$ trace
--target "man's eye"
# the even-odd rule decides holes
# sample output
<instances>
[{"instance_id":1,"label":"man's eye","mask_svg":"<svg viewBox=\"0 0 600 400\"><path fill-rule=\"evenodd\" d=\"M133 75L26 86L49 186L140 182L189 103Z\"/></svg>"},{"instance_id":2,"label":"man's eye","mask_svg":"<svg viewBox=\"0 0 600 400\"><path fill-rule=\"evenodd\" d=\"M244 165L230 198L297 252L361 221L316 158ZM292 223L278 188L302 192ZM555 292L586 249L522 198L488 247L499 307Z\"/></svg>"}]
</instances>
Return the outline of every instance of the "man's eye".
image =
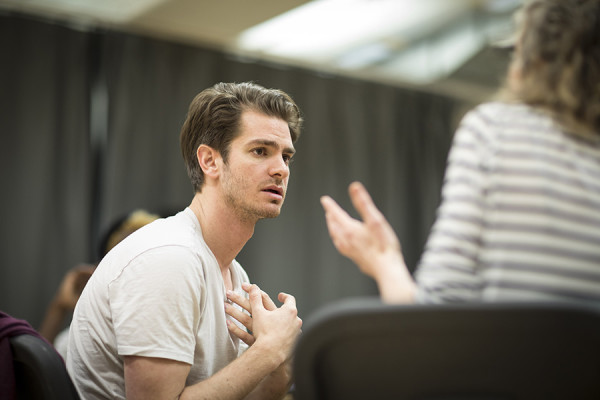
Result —
<instances>
[{"instance_id":1,"label":"man's eye","mask_svg":"<svg viewBox=\"0 0 600 400\"><path fill-rule=\"evenodd\" d=\"M255 154L261 156L259 155L264 155L266 152L264 148L255 148L257 149L253 149L253 151Z\"/></svg>"},{"instance_id":2,"label":"man's eye","mask_svg":"<svg viewBox=\"0 0 600 400\"><path fill-rule=\"evenodd\" d=\"M288 165L292 163L293 159L290 155L283 155L283 159L286 164Z\"/></svg>"}]
</instances>

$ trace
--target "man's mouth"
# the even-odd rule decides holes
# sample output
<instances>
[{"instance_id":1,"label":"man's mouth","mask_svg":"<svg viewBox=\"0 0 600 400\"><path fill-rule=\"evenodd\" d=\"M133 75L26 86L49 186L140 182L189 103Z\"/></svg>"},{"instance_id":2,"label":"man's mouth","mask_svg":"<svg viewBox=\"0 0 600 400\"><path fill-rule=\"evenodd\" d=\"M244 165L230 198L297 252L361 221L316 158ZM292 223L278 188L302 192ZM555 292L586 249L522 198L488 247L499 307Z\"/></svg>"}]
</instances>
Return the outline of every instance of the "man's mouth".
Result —
<instances>
[{"instance_id":1,"label":"man's mouth","mask_svg":"<svg viewBox=\"0 0 600 400\"><path fill-rule=\"evenodd\" d=\"M283 197L283 189L280 187L275 185L271 185L261 191L272 193L280 196Z\"/></svg>"}]
</instances>

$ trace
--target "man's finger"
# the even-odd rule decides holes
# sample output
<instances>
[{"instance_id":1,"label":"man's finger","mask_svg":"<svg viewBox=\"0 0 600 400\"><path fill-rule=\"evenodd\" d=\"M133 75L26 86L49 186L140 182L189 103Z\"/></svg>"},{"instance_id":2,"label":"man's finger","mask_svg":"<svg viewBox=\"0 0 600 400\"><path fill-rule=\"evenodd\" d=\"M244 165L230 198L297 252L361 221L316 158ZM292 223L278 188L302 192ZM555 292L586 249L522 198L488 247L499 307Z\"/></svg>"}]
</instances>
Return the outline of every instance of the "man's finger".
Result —
<instances>
[{"instance_id":1,"label":"man's finger","mask_svg":"<svg viewBox=\"0 0 600 400\"><path fill-rule=\"evenodd\" d=\"M249 299L251 307L252 313L253 315L262 309L265 309L263 303L262 296L262 292L258 286L254 284L249 288L248 294L249 292Z\"/></svg>"},{"instance_id":2,"label":"man's finger","mask_svg":"<svg viewBox=\"0 0 600 400\"><path fill-rule=\"evenodd\" d=\"M234 301L238 304L244 308L250 313L252 313L250 304L247 298L236 292L237 300L234 300L234 296L230 297L229 293L228 291L227 298ZM271 311L277 308L277 307L273 301L266 292L260 290L262 298L264 308ZM244 282L242 285L242 289L249 293L250 289L252 285Z\"/></svg>"},{"instance_id":3,"label":"man's finger","mask_svg":"<svg viewBox=\"0 0 600 400\"><path fill-rule=\"evenodd\" d=\"M284 305L285 306L296 308L296 302L295 297L289 294L281 292L280 294L279 292L278 298Z\"/></svg>"},{"instance_id":4,"label":"man's finger","mask_svg":"<svg viewBox=\"0 0 600 400\"><path fill-rule=\"evenodd\" d=\"M261 290L261 292L263 300L263 304L266 309L270 311L271 311L277 308L276 304L274 303L267 293Z\"/></svg>"},{"instance_id":5,"label":"man's finger","mask_svg":"<svg viewBox=\"0 0 600 400\"><path fill-rule=\"evenodd\" d=\"M239 338L249 346L251 346L255 341L255 340L254 336L249 333L245 330L241 329L238 325L233 322L229 320L227 320L227 326L229 331L233 334Z\"/></svg>"},{"instance_id":6,"label":"man's finger","mask_svg":"<svg viewBox=\"0 0 600 400\"><path fill-rule=\"evenodd\" d=\"M247 328L248 330L252 330L252 317L235 306L227 303L225 303L225 313L234 318Z\"/></svg>"},{"instance_id":7,"label":"man's finger","mask_svg":"<svg viewBox=\"0 0 600 400\"><path fill-rule=\"evenodd\" d=\"M249 300L243 295L234 291L228 290L226 294L228 300L238 305L247 311L251 314L251 306Z\"/></svg>"}]
</instances>

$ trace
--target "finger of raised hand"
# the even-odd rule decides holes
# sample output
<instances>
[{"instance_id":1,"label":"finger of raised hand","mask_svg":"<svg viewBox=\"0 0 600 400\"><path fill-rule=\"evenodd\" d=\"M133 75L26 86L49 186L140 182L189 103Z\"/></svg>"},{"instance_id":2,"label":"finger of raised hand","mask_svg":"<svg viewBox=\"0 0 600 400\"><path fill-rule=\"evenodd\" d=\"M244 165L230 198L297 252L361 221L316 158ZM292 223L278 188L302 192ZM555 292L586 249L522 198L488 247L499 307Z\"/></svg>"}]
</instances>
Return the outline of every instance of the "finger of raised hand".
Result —
<instances>
[{"instance_id":1,"label":"finger of raised hand","mask_svg":"<svg viewBox=\"0 0 600 400\"><path fill-rule=\"evenodd\" d=\"M353 206L357 210L363 221L367 222L374 219L378 220L382 218L383 216L379 210L375 205L370 195L364 186L359 182L352 182L349 187L349 193Z\"/></svg>"},{"instance_id":2,"label":"finger of raised hand","mask_svg":"<svg viewBox=\"0 0 600 400\"><path fill-rule=\"evenodd\" d=\"M353 254L357 251L356 246L357 243L364 243L365 228L364 223L353 219L352 220L340 221L326 214L326 219L329 235L334 245L340 253L348 257L353 258Z\"/></svg>"},{"instance_id":3,"label":"finger of raised hand","mask_svg":"<svg viewBox=\"0 0 600 400\"><path fill-rule=\"evenodd\" d=\"M352 220L353 218L340 206L339 206L335 200L328 196L322 196L320 199L321 204L325 211L327 217L336 220Z\"/></svg>"},{"instance_id":4,"label":"finger of raised hand","mask_svg":"<svg viewBox=\"0 0 600 400\"><path fill-rule=\"evenodd\" d=\"M332 199L328 197L322 197L321 202L325 211L325 218L329 233L331 238L335 240L335 238L338 234L343 223L348 221L351 217Z\"/></svg>"},{"instance_id":5,"label":"finger of raised hand","mask_svg":"<svg viewBox=\"0 0 600 400\"><path fill-rule=\"evenodd\" d=\"M254 336L247 331L243 329L242 329L236 324L232 321L227 320L227 325L229 332L236 336L250 347L253 343L254 345L255 340Z\"/></svg>"},{"instance_id":6,"label":"finger of raised hand","mask_svg":"<svg viewBox=\"0 0 600 400\"><path fill-rule=\"evenodd\" d=\"M349 192L353 205L359 213L371 232L371 233L375 235L380 245L387 243L391 243L394 247L399 246L397 237L393 229L387 220L378 208L377 208L365 187L359 182L353 182L349 187Z\"/></svg>"}]
</instances>

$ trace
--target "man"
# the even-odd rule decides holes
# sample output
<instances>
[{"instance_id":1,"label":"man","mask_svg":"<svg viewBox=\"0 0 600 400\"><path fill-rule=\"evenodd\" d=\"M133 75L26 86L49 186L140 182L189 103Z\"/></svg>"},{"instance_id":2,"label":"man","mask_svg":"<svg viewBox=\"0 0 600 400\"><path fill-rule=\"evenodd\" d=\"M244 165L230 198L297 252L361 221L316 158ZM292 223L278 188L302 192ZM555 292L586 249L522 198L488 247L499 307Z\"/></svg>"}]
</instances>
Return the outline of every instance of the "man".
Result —
<instances>
[{"instance_id":1,"label":"man","mask_svg":"<svg viewBox=\"0 0 600 400\"><path fill-rule=\"evenodd\" d=\"M353 183L349 188L351 199L364 221L354 220L329 197L323 196L322 201L330 234L337 249L356 263L362 271L376 280L383 300L395 303L430 303L476 301L527 301L600 302L600 91L600 23L600 0L533 0L526 3L520 14L518 40L508 74L506 99L481 105L466 115L457 131L449 157L441 204L414 280L405 265L398 239L361 184Z\"/></svg>"},{"instance_id":2,"label":"man","mask_svg":"<svg viewBox=\"0 0 600 400\"><path fill-rule=\"evenodd\" d=\"M173 217L158 220L140 229L117 245L101 262L83 292L75 310L69 342L67 367L83 399L201 399L282 398L290 385L289 358L301 325L293 296L281 293L278 298L283 304L279 309L256 285L250 285L247 275L234 258L252 235L257 220L278 216L285 197L290 172L289 163L295 152L293 145L300 133L301 119L297 106L286 93L247 83L236 84L220 83L198 94L192 102L180 136L182 152L195 193L190 206ZM239 305L252 315L244 314Z\"/></svg>"}]
</instances>

